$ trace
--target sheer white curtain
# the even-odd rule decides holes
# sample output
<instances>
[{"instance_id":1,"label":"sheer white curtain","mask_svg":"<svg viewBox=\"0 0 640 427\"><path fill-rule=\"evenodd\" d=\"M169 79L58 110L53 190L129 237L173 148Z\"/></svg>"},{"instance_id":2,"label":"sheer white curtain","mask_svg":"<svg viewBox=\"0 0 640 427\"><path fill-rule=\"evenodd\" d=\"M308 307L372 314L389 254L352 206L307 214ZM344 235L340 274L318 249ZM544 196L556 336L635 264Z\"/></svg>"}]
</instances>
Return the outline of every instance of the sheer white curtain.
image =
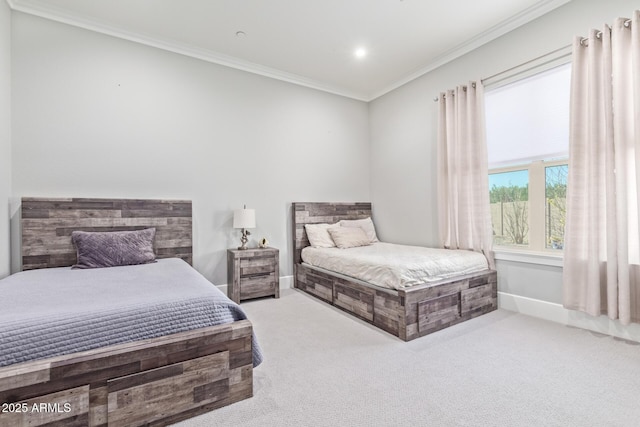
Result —
<instances>
[{"instance_id":1,"label":"sheer white curtain","mask_svg":"<svg viewBox=\"0 0 640 427\"><path fill-rule=\"evenodd\" d=\"M577 38L574 42L571 100L570 147L565 238L563 284L564 304L566 308L583 311L595 316L604 314L625 324L640 321L640 250L638 190L640 183L640 11L636 11L630 21L618 19L611 28L606 25L598 38L598 31L592 30L586 43Z\"/></svg>"},{"instance_id":2,"label":"sheer white curtain","mask_svg":"<svg viewBox=\"0 0 640 427\"><path fill-rule=\"evenodd\" d=\"M493 269L492 234L489 200L487 154L484 109L484 89L481 82L471 82L466 86L460 86L439 95L438 150L438 197L440 242L443 247L454 249L471 249L484 253Z\"/></svg>"}]
</instances>

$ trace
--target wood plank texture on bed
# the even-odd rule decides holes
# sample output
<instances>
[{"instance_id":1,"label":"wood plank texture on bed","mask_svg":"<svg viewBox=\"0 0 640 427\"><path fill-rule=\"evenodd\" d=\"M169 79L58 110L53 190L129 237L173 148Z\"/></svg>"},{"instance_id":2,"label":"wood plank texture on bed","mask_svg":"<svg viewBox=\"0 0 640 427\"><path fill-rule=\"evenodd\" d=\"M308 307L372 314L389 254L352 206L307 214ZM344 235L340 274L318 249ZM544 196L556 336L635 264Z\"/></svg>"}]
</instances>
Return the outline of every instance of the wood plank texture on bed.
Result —
<instances>
[{"instance_id":1,"label":"wood plank texture on bed","mask_svg":"<svg viewBox=\"0 0 640 427\"><path fill-rule=\"evenodd\" d=\"M292 206L294 246L293 257L294 265L301 262L301 252L304 247L309 246L309 243L304 226L306 224L329 223L334 223L343 220L350 220L367 218L372 216L372 205L368 202L360 202L348 203L336 202L326 203L294 202Z\"/></svg>"},{"instance_id":2,"label":"wood plank texture on bed","mask_svg":"<svg viewBox=\"0 0 640 427\"><path fill-rule=\"evenodd\" d=\"M292 208L294 280L294 287L378 327L406 341L414 339L478 316L497 309L497 277L495 271L485 270L474 274L458 276L436 282L429 282L400 290L380 288L339 274L313 268L302 263L301 254L303 248L310 245L303 225L317 223L334 223L343 219L360 219L373 216L371 203L318 203L293 203Z\"/></svg>"},{"instance_id":3,"label":"wood plank texture on bed","mask_svg":"<svg viewBox=\"0 0 640 427\"><path fill-rule=\"evenodd\" d=\"M192 264L192 201L174 200L103 199L87 198L22 198L21 214L22 236L22 258L23 270L42 268L71 266L76 262L76 251L71 241L71 233L76 230L87 231L124 231L137 230L152 227L156 227L155 250L158 258L179 257Z\"/></svg>"},{"instance_id":4,"label":"wood plank texture on bed","mask_svg":"<svg viewBox=\"0 0 640 427\"><path fill-rule=\"evenodd\" d=\"M41 418L30 412L23 414L0 415L0 426L53 425L48 423L58 422L62 425L104 426L133 425L166 425L252 396L252 327L250 322L245 320L138 342L129 343L38 361L0 368L0 402L33 403L72 403L71 411L63 414L49 413Z\"/></svg>"},{"instance_id":5,"label":"wood plank texture on bed","mask_svg":"<svg viewBox=\"0 0 640 427\"><path fill-rule=\"evenodd\" d=\"M406 341L414 339L492 311L497 309L497 287L496 272L488 270L431 284L419 285L399 291L377 288L373 285L365 286L358 281L312 268L304 264L296 264L295 287L374 325Z\"/></svg>"}]
</instances>

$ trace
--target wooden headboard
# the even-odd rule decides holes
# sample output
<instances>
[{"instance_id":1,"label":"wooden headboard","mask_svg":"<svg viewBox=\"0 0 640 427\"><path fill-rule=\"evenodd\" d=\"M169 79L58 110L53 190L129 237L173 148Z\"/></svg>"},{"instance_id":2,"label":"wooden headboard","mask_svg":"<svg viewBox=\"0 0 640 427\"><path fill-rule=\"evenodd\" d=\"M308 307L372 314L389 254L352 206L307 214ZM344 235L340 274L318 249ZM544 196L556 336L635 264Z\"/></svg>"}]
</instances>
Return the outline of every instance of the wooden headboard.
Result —
<instances>
[{"instance_id":1,"label":"wooden headboard","mask_svg":"<svg viewBox=\"0 0 640 427\"><path fill-rule=\"evenodd\" d=\"M341 220L363 219L372 216L372 206L370 202L341 203L315 202L317 203L297 202L292 204L292 218L293 232L292 236L293 242L293 265L301 263L301 252L304 247L309 246L309 243L304 226L305 224L326 223L334 223Z\"/></svg>"},{"instance_id":2,"label":"wooden headboard","mask_svg":"<svg viewBox=\"0 0 640 427\"><path fill-rule=\"evenodd\" d=\"M22 269L27 270L43 268L71 266L76 263L76 251L71 241L71 234L73 230L90 231L120 231L137 230L152 227L156 227L155 250L158 258L179 257L192 264L192 201L166 200L99 199L87 198L22 198L21 211L22 241Z\"/></svg>"}]
</instances>

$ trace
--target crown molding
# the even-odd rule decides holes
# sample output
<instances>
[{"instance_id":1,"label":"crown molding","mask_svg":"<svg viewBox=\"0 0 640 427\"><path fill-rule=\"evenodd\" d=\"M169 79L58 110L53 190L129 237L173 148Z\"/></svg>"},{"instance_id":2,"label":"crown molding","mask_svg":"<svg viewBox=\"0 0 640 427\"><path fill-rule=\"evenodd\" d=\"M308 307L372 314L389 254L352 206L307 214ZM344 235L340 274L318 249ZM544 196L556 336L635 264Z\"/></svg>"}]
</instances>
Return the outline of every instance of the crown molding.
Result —
<instances>
[{"instance_id":1,"label":"crown molding","mask_svg":"<svg viewBox=\"0 0 640 427\"><path fill-rule=\"evenodd\" d=\"M447 51L416 71L393 83L386 88L372 95L367 101L369 102L390 92L460 57L501 36L542 16L563 5L568 3L573 0L543 0L492 27L473 38Z\"/></svg>"},{"instance_id":2,"label":"crown molding","mask_svg":"<svg viewBox=\"0 0 640 427\"><path fill-rule=\"evenodd\" d=\"M354 99L367 102L368 98L366 94L354 92L295 74L243 60L227 55L177 42L130 31L114 26L106 25L93 20L71 15L55 7L41 3L35 3L28 0L5 0L13 10L81 28L138 43L209 62L286 82Z\"/></svg>"},{"instance_id":3,"label":"crown molding","mask_svg":"<svg viewBox=\"0 0 640 427\"><path fill-rule=\"evenodd\" d=\"M365 102L370 102L412 81L529 22L571 1L572 0L542 0L508 19L503 21L471 39L447 51L416 71L391 84L384 89L373 93L359 93L294 74L247 61L227 55L177 42L128 31L122 28L106 25L93 20L68 14L59 8L44 3L27 0L6 0L7 4L13 10L119 38L224 66L298 85Z\"/></svg>"}]
</instances>

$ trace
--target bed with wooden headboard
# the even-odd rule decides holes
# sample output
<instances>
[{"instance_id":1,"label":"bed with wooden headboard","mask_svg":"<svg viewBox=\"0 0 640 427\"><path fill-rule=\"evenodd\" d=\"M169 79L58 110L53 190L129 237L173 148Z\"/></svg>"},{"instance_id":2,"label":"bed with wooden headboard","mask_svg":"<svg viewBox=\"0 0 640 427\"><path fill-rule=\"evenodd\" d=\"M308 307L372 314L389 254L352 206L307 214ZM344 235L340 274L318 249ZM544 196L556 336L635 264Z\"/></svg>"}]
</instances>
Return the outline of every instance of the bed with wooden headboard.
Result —
<instances>
[{"instance_id":1,"label":"bed with wooden headboard","mask_svg":"<svg viewBox=\"0 0 640 427\"><path fill-rule=\"evenodd\" d=\"M303 263L301 257L302 249L309 245L304 224L335 223L341 220L363 219L372 216L372 203L292 203L292 221L293 229L292 238L294 273L294 287L299 289L327 303L335 306L405 341L414 339L492 311L497 308L497 286L496 271L490 270L451 278L444 280L422 284L399 290L383 288L325 270L316 268Z\"/></svg>"},{"instance_id":2,"label":"bed with wooden headboard","mask_svg":"<svg viewBox=\"0 0 640 427\"><path fill-rule=\"evenodd\" d=\"M0 419L0 426L40 425L101 426L166 425L251 397L253 392L252 325L248 320L195 329L169 335L0 367ZM22 257L24 270L69 266L76 262L75 250L71 241L71 231L125 231L156 227L155 251L158 258L177 257L192 263L192 209L190 201L155 200L24 198L22 202Z\"/></svg>"}]
</instances>

